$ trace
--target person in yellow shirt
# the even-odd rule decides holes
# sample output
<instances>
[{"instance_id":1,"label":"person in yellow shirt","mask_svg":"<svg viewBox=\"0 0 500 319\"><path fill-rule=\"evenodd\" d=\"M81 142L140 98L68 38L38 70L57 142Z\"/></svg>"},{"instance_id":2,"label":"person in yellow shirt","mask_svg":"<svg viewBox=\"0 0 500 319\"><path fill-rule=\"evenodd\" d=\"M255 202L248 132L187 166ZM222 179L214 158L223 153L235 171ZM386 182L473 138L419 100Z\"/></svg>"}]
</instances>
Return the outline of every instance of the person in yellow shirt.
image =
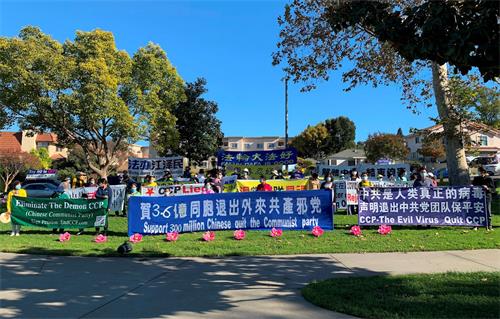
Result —
<instances>
[{"instance_id":1,"label":"person in yellow shirt","mask_svg":"<svg viewBox=\"0 0 500 319\"><path fill-rule=\"evenodd\" d=\"M21 182L17 181L13 182L14 189L9 192L7 198L7 213L11 215L11 211L12 201L13 196L26 197L27 197L27 193L26 190L22 189L21 186ZM21 225L16 224L15 225L11 219L12 229L12 231L10 236L19 236L20 232Z\"/></svg>"},{"instance_id":2,"label":"person in yellow shirt","mask_svg":"<svg viewBox=\"0 0 500 319\"><path fill-rule=\"evenodd\" d=\"M368 175L367 173L363 173L362 175L362 179L360 183L359 182L359 186L360 188L365 187L372 187L372 183L368 180Z\"/></svg>"},{"instance_id":3,"label":"person in yellow shirt","mask_svg":"<svg viewBox=\"0 0 500 319\"><path fill-rule=\"evenodd\" d=\"M155 180L155 177L150 175L148 175L146 176L146 180L142 185L142 186L147 187L154 187L158 186L158 185Z\"/></svg>"}]
</instances>

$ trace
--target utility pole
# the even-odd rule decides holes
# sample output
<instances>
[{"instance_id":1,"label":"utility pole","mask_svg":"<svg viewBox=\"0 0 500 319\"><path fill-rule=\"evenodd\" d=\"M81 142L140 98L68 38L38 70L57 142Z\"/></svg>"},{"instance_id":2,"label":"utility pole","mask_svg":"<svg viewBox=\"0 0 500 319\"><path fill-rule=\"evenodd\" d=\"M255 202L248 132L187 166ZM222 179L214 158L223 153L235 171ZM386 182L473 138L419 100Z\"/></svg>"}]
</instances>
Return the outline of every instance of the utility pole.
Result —
<instances>
[{"instance_id":1,"label":"utility pole","mask_svg":"<svg viewBox=\"0 0 500 319\"><path fill-rule=\"evenodd\" d=\"M288 146L288 78L289 80L288 74L285 78L285 150ZM286 171L288 175L288 165L286 165Z\"/></svg>"},{"instance_id":2,"label":"utility pole","mask_svg":"<svg viewBox=\"0 0 500 319\"><path fill-rule=\"evenodd\" d=\"M288 79L289 79L287 75L285 78L285 148L288 147Z\"/></svg>"}]
</instances>

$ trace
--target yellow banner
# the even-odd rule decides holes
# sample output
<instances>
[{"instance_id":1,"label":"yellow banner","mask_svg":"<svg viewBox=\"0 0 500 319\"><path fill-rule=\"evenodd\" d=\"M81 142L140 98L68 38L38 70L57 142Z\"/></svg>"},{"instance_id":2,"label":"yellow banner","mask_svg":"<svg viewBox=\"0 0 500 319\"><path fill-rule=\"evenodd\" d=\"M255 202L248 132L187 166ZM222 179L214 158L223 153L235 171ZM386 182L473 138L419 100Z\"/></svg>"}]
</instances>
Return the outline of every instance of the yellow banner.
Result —
<instances>
[{"instance_id":1,"label":"yellow banner","mask_svg":"<svg viewBox=\"0 0 500 319\"><path fill-rule=\"evenodd\" d=\"M307 179L298 179L294 180L267 180L267 183L271 185L274 191L293 191L306 190L306 186L308 181ZM255 191L260 182L257 180L237 180L236 184L238 192L244 192Z\"/></svg>"}]
</instances>

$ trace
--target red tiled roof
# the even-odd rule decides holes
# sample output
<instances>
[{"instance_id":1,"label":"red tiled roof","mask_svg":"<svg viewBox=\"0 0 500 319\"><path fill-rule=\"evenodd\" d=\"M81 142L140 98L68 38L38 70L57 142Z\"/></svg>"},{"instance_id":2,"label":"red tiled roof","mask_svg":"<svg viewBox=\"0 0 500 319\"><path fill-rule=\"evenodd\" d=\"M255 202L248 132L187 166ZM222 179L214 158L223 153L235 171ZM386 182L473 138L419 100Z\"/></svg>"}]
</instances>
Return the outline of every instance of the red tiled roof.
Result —
<instances>
[{"instance_id":1,"label":"red tiled roof","mask_svg":"<svg viewBox=\"0 0 500 319\"><path fill-rule=\"evenodd\" d=\"M56 142L57 138L57 137L55 134L51 133L44 133L42 134L37 134L36 138L36 142Z\"/></svg>"},{"instance_id":2,"label":"red tiled roof","mask_svg":"<svg viewBox=\"0 0 500 319\"><path fill-rule=\"evenodd\" d=\"M53 160L64 159L67 157L65 157L61 154L60 153L56 153L52 155L49 157Z\"/></svg>"},{"instance_id":3,"label":"red tiled roof","mask_svg":"<svg viewBox=\"0 0 500 319\"><path fill-rule=\"evenodd\" d=\"M3 151L21 151L22 136L22 132L0 132L0 150Z\"/></svg>"}]
</instances>

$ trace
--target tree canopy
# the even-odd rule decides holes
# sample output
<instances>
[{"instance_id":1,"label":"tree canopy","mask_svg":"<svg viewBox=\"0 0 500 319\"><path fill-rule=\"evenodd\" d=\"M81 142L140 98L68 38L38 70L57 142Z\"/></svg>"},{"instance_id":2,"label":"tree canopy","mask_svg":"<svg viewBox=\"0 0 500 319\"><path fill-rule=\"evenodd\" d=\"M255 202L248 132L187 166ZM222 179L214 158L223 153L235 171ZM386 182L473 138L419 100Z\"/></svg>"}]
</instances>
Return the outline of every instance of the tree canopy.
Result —
<instances>
[{"instance_id":1,"label":"tree canopy","mask_svg":"<svg viewBox=\"0 0 500 319\"><path fill-rule=\"evenodd\" d=\"M171 113L176 117L176 128L178 135L176 139L172 139L169 135L162 132L158 137L157 147L161 155L170 152L187 157L193 163L198 164L214 155L219 147L222 143L223 134L221 130L221 121L217 119L218 106L216 102L207 100L202 97L207 91L206 84L206 80L200 77L196 81L186 84L185 89L186 100L174 106Z\"/></svg>"},{"instance_id":2,"label":"tree canopy","mask_svg":"<svg viewBox=\"0 0 500 319\"><path fill-rule=\"evenodd\" d=\"M309 126L301 133L291 140L291 146L295 148L300 156L304 158L312 158L316 159L324 157L326 155L326 151L325 146L327 145L329 137L328 131L323 123L320 123L314 126Z\"/></svg>"},{"instance_id":3,"label":"tree canopy","mask_svg":"<svg viewBox=\"0 0 500 319\"><path fill-rule=\"evenodd\" d=\"M315 89L317 80L329 80L331 70L342 71L342 81L347 83L347 91L357 86L370 84L375 87L395 83L401 87L402 101L406 107L416 111L419 105L432 106L430 97L434 96L440 120L449 119L443 122L444 134L446 138L446 157L451 185L466 185L470 183L464 145L459 135L460 125L458 120L452 118L454 111L448 95L448 70L446 62L454 65L463 73L476 66L486 81L498 75L498 19L498 7L496 3L481 0L465 1L391 0L387 1L321 0L294 0L285 6L284 14L277 19L281 27L278 49L273 55L273 65L284 64L284 70L293 81L305 83L303 90ZM466 43L461 39L471 39L472 43Z\"/></svg>"},{"instance_id":4,"label":"tree canopy","mask_svg":"<svg viewBox=\"0 0 500 319\"><path fill-rule=\"evenodd\" d=\"M406 159L409 153L409 150L406 145L404 138L401 136L396 134L392 134L376 133L377 134L370 135L364 146L365 152L368 160L373 163L380 159L386 158L394 160L402 160Z\"/></svg>"},{"instance_id":5,"label":"tree canopy","mask_svg":"<svg viewBox=\"0 0 500 319\"><path fill-rule=\"evenodd\" d=\"M481 0L467 1L444 0L440 1L415 1L412 6L399 5L389 1L341 1L341 5L336 6L334 1L326 8L330 25L334 31L340 31L349 26L359 25L365 30L384 42L390 42L395 50L408 61L421 60L430 60L440 64L450 63L464 75L468 73L473 67L477 67L486 82L500 76L500 41L498 29L499 25L500 7L496 1Z\"/></svg>"},{"instance_id":6,"label":"tree canopy","mask_svg":"<svg viewBox=\"0 0 500 319\"><path fill-rule=\"evenodd\" d=\"M127 144L138 140L153 138L158 134L175 131L175 118L171 112L173 106L184 100L183 81L168 59L165 52L157 45L150 43L136 52L131 59L126 51L118 50L112 33L97 29L89 32L77 31L74 41L58 42L37 28L29 26L21 30L18 37L9 38L5 37L0 38L0 109L17 122L21 128L39 132L50 131L56 134L60 145L70 147L77 145L81 147L89 166L101 176L106 177L110 168L117 163L116 153L127 149Z\"/></svg>"},{"instance_id":7,"label":"tree canopy","mask_svg":"<svg viewBox=\"0 0 500 319\"><path fill-rule=\"evenodd\" d=\"M291 145L296 148L300 156L307 158L313 158L318 159L341 151L355 146L355 124L349 118L341 116L336 118L328 119L314 126L309 126L291 141Z\"/></svg>"}]
</instances>

